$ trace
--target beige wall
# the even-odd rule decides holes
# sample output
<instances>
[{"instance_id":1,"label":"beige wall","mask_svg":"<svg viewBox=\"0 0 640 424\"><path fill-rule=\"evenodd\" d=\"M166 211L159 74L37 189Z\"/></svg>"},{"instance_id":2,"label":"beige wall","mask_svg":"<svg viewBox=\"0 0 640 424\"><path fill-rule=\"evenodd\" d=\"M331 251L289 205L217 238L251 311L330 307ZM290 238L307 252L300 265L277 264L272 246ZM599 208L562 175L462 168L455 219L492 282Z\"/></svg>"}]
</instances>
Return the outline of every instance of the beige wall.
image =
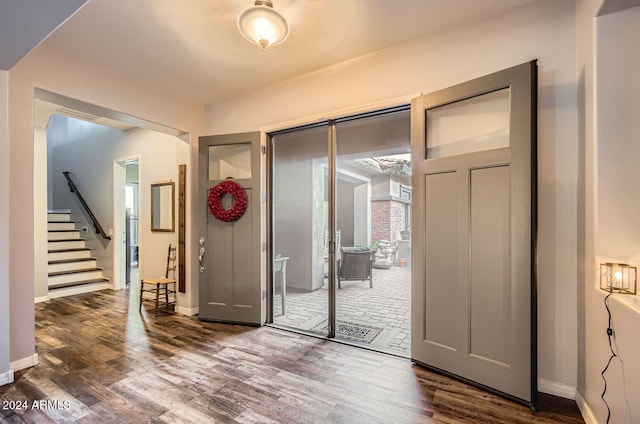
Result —
<instances>
[{"instance_id":1,"label":"beige wall","mask_svg":"<svg viewBox=\"0 0 640 424\"><path fill-rule=\"evenodd\" d=\"M600 412L600 421L595 420L592 410L598 408L599 395L602 391L602 380L597 381L599 364L592 358L602 356L602 351L596 355L592 348L598 345L593 339L601 339L602 326L597 324L602 317L594 317L592 305L596 304L593 285L595 280L594 269L595 221L595 174L596 168L594 138L594 20L603 0L583 0L576 3L577 76L578 82L578 134L580 142L578 146L578 210L577 218L578 238L577 242L578 262L578 279L577 283L578 303L578 385L576 393L576 400L587 423L592 424L604 421Z\"/></svg>"},{"instance_id":2,"label":"beige wall","mask_svg":"<svg viewBox=\"0 0 640 424\"><path fill-rule=\"evenodd\" d=\"M335 111L374 104L401 97L408 98L420 92L426 93L535 59L539 59L539 287L539 376L542 390L573 398L577 380L577 298L576 225L577 145L575 4L573 0L543 0L497 17L433 36L419 39L330 67L217 104L209 105L205 111L205 129L207 134L248 131L263 127L272 127L280 123L327 115Z\"/></svg>"},{"instance_id":3,"label":"beige wall","mask_svg":"<svg viewBox=\"0 0 640 424\"><path fill-rule=\"evenodd\" d=\"M10 370L9 341L9 259L9 212L7 206L9 202L9 142L8 119L8 94L9 72L0 69L0 385L10 382L14 376Z\"/></svg>"},{"instance_id":4,"label":"beige wall","mask_svg":"<svg viewBox=\"0 0 640 424\"><path fill-rule=\"evenodd\" d=\"M48 172L47 149L47 139L46 128L36 126L34 128L34 186L38 186L42 182L46 185ZM34 296L36 302L48 300L48 253L46 249L36 249L34 252ZM33 223L34 233L34 246L43 246L47 245L48 236L47 227L47 218L39 219ZM47 210L48 196L37 195L43 191L37 190L34 194L34 211L41 211L41 213Z\"/></svg>"},{"instance_id":5,"label":"beige wall","mask_svg":"<svg viewBox=\"0 0 640 424\"><path fill-rule=\"evenodd\" d=\"M34 303L35 258L45 247L35 246L34 222L46 221L46 211L35 210L35 196L47 198L46 185L36 184L34 164L34 128L33 115L34 91L36 87L109 109L182 130L190 134L189 142L188 187L187 246L191 246L197 231L192 225L196 176L197 150L197 139L202 133L202 106L187 101L160 88L151 86L143 81L137 81L111 70L104 65L91 63L50 46L45 42L14 66L10 72L9 116L10 120L10 161L9 178L12 185L9 202L9 215L11 223L10 240L10 305L10 352L11 362L31 357L35 353L34 340ZM187 291L183 303L187 309L197 308L197 273L190 272L197 269L197 258L188 247L187 252Z\"/></svg>"}]
</instances>

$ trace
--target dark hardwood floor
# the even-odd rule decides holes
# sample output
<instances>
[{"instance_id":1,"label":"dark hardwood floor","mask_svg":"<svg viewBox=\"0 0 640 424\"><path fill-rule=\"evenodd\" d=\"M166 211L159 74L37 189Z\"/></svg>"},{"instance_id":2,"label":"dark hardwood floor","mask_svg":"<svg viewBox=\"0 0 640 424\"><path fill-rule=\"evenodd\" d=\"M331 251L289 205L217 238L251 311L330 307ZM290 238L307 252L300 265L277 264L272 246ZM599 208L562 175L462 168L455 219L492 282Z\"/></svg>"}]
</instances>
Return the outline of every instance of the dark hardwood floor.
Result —
<instances>
[{"instance_id":1,"label":"dark hardwood floor","mask_svg":"<svg viewBox=\"0 0 640 424\"><path fill-rule=\"evenodd\" d=\"M539 411L534 413L528 408L417 367L408 360L267 327L258 328L203 322L194 317L138 311L136 295L129 301L129 291L105 291L54 300L36 305L36 345L40 365L16 373L14 383L0 387L0 421L11 423L39 423L62 422L102 423L185 422L208 423L584 423L573 402L546 395L541 396Z\"/></svg>"}]
</instances>

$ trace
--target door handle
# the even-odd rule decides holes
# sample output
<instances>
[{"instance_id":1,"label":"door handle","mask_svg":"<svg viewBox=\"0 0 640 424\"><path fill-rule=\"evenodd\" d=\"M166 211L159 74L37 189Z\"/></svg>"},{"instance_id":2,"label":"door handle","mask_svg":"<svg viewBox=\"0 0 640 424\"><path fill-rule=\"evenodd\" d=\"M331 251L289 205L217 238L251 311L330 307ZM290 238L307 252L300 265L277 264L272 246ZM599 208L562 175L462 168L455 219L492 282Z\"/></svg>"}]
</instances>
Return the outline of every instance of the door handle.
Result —
<instances>
[{"instance_id":1,"label":"door handle","mask_svg":"<svg viewBox=\"0 0 640 424\"><path fill-rule=\"evenodd\" d=\"M200 273L204 273L205 272L205 268L203 260L205 256L206 253L204 245L206 244L204 237L201 237L199 241L201 247L200 247L198 259L199 261L199 267Z\"/></svg>"}]
</instances>

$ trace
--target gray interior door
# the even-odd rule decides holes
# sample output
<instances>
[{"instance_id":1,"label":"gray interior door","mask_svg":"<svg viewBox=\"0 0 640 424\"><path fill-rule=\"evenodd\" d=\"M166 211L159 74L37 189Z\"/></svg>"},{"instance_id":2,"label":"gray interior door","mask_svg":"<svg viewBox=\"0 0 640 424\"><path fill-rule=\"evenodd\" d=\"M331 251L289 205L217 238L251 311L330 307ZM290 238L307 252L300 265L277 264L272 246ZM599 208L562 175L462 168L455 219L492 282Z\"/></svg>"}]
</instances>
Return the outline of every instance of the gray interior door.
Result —
<instances>
[{"instance_id":1,"label":"gray interior door","mask_svg":"<svg viewBox=\"0 0 640 424\"><path fill-rule=\"evenodd\" d=\"M534 61L414 99L412 106L412 149L414 200L412 255L412 360L475 383L518 400L534 405L536 392L535 297L534 250L536 213L536 156L536 65Z\"/></svg>"},{"instance_id":2,"label":"gray interior door","mask_svg":"<svg viewBox=\"0 0 640 424\"><path fill-rule=\"evenodd\" d=\"M260 325L264 322L263 315L263 281L261 269L263 251L261 247L260 170L261 163L260 142L260 132L199 137L199 202L201 235L200 246L199 317L204 320L244 323ZM245 212L237 221L227 222L218 219L210 213L208 202L210 189L222 181L231 179L243 187L248 204ZM234 205L233 197L226 193L222 199L222 206L226 211Z\"/></svg>"}]
</instances>

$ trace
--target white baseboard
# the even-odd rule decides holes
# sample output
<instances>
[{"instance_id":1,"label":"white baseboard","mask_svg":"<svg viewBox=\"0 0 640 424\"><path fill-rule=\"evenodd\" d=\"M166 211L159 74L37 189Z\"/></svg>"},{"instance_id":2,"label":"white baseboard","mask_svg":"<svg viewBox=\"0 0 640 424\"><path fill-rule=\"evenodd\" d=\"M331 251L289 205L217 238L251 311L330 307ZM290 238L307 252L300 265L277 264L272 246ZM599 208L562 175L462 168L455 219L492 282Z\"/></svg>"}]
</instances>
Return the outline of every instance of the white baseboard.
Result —
<instances>
[{"instance_id":1,"label":"white baseboard","mask_svg":"<svg viewBox=\"0 0 640 424\"><path fill-rule=\"evenodd\" d=\"M31 355L31 356L14 361L10 362L10 369L14 372L27 368L34 366L38 364L38 355L36 354Z\"/></svg>"},{"instance_id":2,"label":"white baseboard","mask_svg":"<svg viewBox=\"0 0 640 424\"><path fill-rule=\"evenodd\" d=\"M50 300L49 296L48 295L46 296L36 297L34 303L39 303L46 302Z\"/></svg>"},{"instance_id":3,"label":"white baseboard","mask_svg":"<svg viewBox=\"0 0 640 424\"><path fill-rule=\"evenodd\" d=\"M193 316L198 314L199 312L199 307L189 308L182 307L178 306L176 306L175 311L177 313L188 316Z\"/></svg>"},{"instance_id":4,"label":"white baseboard","mask_svg":"<svg viewBox=\"0 0 640 424\"><path fill-rule=\"evenodd\" d=\"M576 396L576 387L563 384L543 379L538 379L538 391L544 393L568 399L575 400Z\"/></svg>"},{"instance_id":5,"label":"white baseboard","mask_svg":"<svg viewBox=\"0 0 640 424\"><path fill-rule=\"evenodd\" d=\"M575 400L580 411L586 424L598 424L598 423L594 415L586 401L578 389L577 391L576 389Z\"/></svg>"},{"instance_id":6,"label":"white baseboard","mask_svg":"<svg viewBox=\"0 0 640 424\"><path fill-rule=\"evenodd\" d=\"M0 374L0 386L1 386L12 383L14 380L14 372L11 370L7 371L7 372Z\"/></svg>"}]
</instances>

